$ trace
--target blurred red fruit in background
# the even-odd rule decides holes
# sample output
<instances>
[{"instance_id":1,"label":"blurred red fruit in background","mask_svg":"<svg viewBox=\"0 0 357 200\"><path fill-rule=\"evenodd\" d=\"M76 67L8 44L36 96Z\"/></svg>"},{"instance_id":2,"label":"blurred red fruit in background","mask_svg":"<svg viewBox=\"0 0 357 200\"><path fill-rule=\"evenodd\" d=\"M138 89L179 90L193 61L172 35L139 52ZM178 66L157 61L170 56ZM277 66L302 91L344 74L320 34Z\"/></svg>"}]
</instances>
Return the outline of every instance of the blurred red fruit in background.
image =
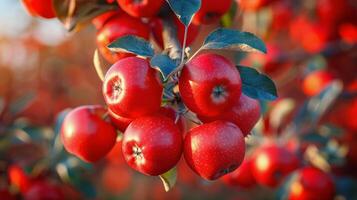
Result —
<instances>
[{"instance_id":1,"label":"blurred red fruit in background","mask_svg":"<svg viewBox=\"0 0 357 200\"><path fill-rule=\"evenodd\" d=\"M317 199L322 200L333 200L335 195L335 188L333 179L329 175L318 169L311 167L305 167L298 170L293 178L293 182L290 184L288 198L290 200L313 200Z\"/></svg>"},{"instance_id":2,"label":"blurred red fruit in background","mask_svg":"<svg viewBox=\"0 0 357 200\"><path fill-rule=\"evenodd\" d=\"M252 167L253 161L249 158L245 158L240 167L231 173L228 174L222 177L223 182L229 186L246 188L250 188L256 185L256 181L252 173Z\"/></svg>"},{"instance_id":3,"label":"blurred red fruit in background","mask_svg":"<svg viewBox=\"0 0 357 200\"><path fill-rule=\"evenodd\" d=\"M299 161L296 155L287 150L286 148L278 146L274 144L270 144L272 145L267 145L257 149L253 156L253 161L252 168L253 174L257 182L262 185L270 187L275 187L279 185L286 176L299 167Z\"/></svg>"},{"instance_id":4,"label":"blurred red fruit in background","mask_svg":"<svg viewBox=\"0 0 357 200\"><path fill-rule=\"evenodd\" d=\"M318 94L324 90L334 79L334 77L330 72L323 70L317 70L307 75L304 79L302 85L302 89L305 95L306 94L308 96L314 96Z\"/></svg>"},{"instance_id":5,"label":"blurred red fruit in background","mask_svg":"<svg viewBox=\"0 0 357 200\"><path fill-rule=\"evenodd\" d=\"M149 38L150 30L148 25L144 23L139 19L130 16L125 13L121 13L110 18L98 32L96 37L98 47L101 53L108 62L113 63L121 59L126 57L135 56L134 54L121 52L117 53L111 52L107 47L110 43L119 38L125 36L130 35L134 35L142 38L148 40Z\"/></svg>"},{"instance_id":6,"label":"blurred red fruit in background","mask_svg":"<svg viewBox=\"0 0 357 200\"><path fill-rule=\"evenodd\" d=\"M24 5L31 15L35 16L39 16L45 18L52 18L56 17L56 14L54 9L53 0L23 0L23 3Z\"/></svg>"}]
</instances>

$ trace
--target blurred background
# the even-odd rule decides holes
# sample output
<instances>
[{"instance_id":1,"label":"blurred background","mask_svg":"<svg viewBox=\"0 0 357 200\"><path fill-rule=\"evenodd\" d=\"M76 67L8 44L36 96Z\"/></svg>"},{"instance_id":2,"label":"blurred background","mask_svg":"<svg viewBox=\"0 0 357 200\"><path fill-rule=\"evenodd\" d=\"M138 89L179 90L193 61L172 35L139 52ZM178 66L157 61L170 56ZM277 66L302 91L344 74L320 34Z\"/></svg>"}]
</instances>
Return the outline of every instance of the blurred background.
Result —
<instances>
[{"instance_id":1,"label":"blurred background","mask_svg":"<svg viewBox=\"0 0 357 200\"><path fill-rule=\"evenodd\" d=\"M97 164L88 164L83 162L64 151L58 138L58 133L61 122L68 109L81 105L104 104L101 92L101 83L93 66L93 55L96 48L96 28L90 24L75 32L68 32L62 23L57 19L46 19L31 17L19 0L0 0L0 199L22 199L17 185L9 182L10 173L14 177L28 176L43 183L38 188L54 194L63 193L66 199L230 199L234 200L255 199L285 199L291 185L290 177L285 177L278 186L268 187L258 183L251 177L248 185L231 183L221 180L209 182L197 177L181 160L178 166L178 183L172 191L166 193L159 178L143 176L129 168L122 159L115 155L120 154L120 144L106 158ZM247 158L265 144L278 145L288 151L294 152L305 165L314 166L332 177L335 193L333 199L357 199L357 184L356 180L357 150L357 2L353 0L304 0L298 1L282 0L268 1L260 6L251 5L241 0L238 6L235 1L233 7L218 24L200 27L199 35L190 48L197 49L209 32L221 25L251 32L259 36L267 43L268 55L220 52L230 57L238 64L254 67L272 78L278 87L279 99L273 102L261 102L263 116L248 139L248 151ZM249 167L245 174L251 174ZM21 178L14 178L20 182Z\"/></svg>"}]
</instances>

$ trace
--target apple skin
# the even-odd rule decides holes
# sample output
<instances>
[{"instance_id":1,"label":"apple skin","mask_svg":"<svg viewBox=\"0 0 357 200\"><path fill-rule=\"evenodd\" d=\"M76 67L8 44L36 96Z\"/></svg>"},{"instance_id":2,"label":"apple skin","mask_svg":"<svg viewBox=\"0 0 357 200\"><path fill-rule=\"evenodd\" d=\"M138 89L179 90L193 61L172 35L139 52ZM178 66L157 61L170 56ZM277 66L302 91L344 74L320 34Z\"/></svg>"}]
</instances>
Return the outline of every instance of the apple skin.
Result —
<instances>
[{"instance_id":1,"label":"apple skin","mask_svg":"<svg viewBox=\"0 0 357 200\"><path fill-rule=\"evenodd\" d=\"M162 32L163 34L163 24L161 19L159 18L154 18L150 20L150 25L153 35L154 38L157 43L162 49L164 48L163 37ZM200 30L200 26L191 23L189 26L187 34L186 45L187 46L191 45L194 42L198 35ZM171 16L175 19L173 21L177 28L177 36L179 40L181 45L182 45L184 38L185 27L179 20L176 16Z\"/></svg>"},{"instance_id":2,"label":"apple skin","mask_svg":"<svg viewBox=\"0 0 357 200\"><path fill-rule=\"evenodd\" d=\"M155 113L160 109L163 87L159 78L158 71L152 68L147 60L136 57L129 57L116 62L108 71L105 77L102 89L105 101L112 112L124 118L136 118L150 114Z\"/></svg>"},{"instance_id":3,"label":"apple skin","mask_svg":"<svg viewBox=\"0 0 357 200\"><path fill-rule=\"evenodd\" d=\"M252 171L255 178L257 182L261 185L274 188L278 186L281 183L282 179L298 168L300 164L297 156L286 149L286 148L278 146L274 144L269 144L271 145L266 145L256 150L253 156L253 160Z\"/></svg>"},{"instance_id":4,"label":"apple skin","mask_svg":"<svg viewBox=\"0 0 357 200\"><path fill-rule=\"evenodd\" d=\"M104 107L97 105L99 106L82 106L75 109L69 112L65 118L62 125L61 130L61 136L62 142L66 150L87 162L95 162L99 160L105 156L112 149L116 142L117 134L116 130L109 121L103 120L103 117L107 111Z\"/></svg>"},{"instance_id":5,"label":"apple skin","mask_svg":"<svg viewBox=\"0 0 357 200\"><path fill-rule=\"evenodd\" d=\"M182 135L179 129L172 120L166 117L153 115L155 116L150 116L139 118L133 121L126 130L123 137L122 150L124 157L129 166L138 171L144 174L154 176L160 175L166 172L175 166L180 159L182 152L182 146L183 142Z\"/></svg>"},{"instance_id":6,"label":"apple skin","mask_svg":"<svg viewBox=\"0 0 357 200\"><path fill-rule=\"evenodd\" d=\"M136 56L134 54L123 52L117 52L115 53L110 51L107 46L115 40L119 38L124 36L131 35L137 36L147 40L149 39L150 31L149 26L141 21L140 19L132 17L123 12L120 14L110 18L101 29L97 32L96 39L98 48L101 53L106 60L112 64L121 59L132 56Z\"/></svg>"},{"instance_id":7,"label":"apple skin","mask_svg":"<svg viewBox=\"0 0 357 200\"><path fill-rule=\"evenodd\" d=\"M55 10L53 4L53 0L22 0L23 4L32 16L37 16L48 19L55 18L56 16Z\"/></svg>"},{"instance_id":8,"label":"apple skin","mask_svg":"<svg viewBox=\"0 0 357 200\"><path fill-rule=\"evenodd\" d=\"M239 72L231 61L220 55L209 53L205 53L194 58L184 66L179 79L179 90L183 101L190 110L201 116L216 116L221 114L227 110L231 109L238 100L241 94L241 86L242 84Z\"/></svg>"},{"instance_id":9,"label":"apple skin","mask_svg":"<svg viewBox=\"0 0 357 200\"><path fill-rule=\"evenodd\" d=\"M126 118L119 115L118 115L112 111L108 107L108 113L114 126L121 132L124 133L126 129L134 119L130 118Z\"/></svg>"},{"instance_id":10,"label":"apple skin","mask_svg":"<svg viewBox=\"0 0 357 200\"><path fill-rule=\"evenodd\" d=\"M157 15L160 10L160 8L164 5L165 1L163 0L140 0L142 1L134 0L117 0L117 2L122 9L130 15L134 17L140 18L143 17L152 17L156 15Z\"/></svg>"},{"instance_id":11,"label":"apple skin","mask_svg":"<svg viewBox=\"0 0 357 200\"><path fill-rule=\"evenodd\" d=\"M297 171L295 179L290 185L289 190L289 194L288 200L314 200L318 197L319 200L333 200L335 195L335 186L332 177L324 172L316 168L312 167L305 167Z\"/></svg>"},{"instance_id":12,"label":"apple skin","mask_svg":"<svg viewBox=\"0 0 357 200\"><path fill-rule=\"evenodd\" d=\"M122 11L120 10L111 10L113 11L109 11L102 14L98 16L93 19L92 18L92 23L95 27L98 31L99 30L113 17L118 16L122 14Z\"/></svg>"},{"instance_id":13,"label":"apple skin","mask_svg":"<svg viewBox=\"0 0 357 200\"><path fill-rule=\"evenodd\" d=\"M240 166L244 158L245 152L245 144L244 137L240 129L232 123L224 121L217 121L205 124L204 124L190 130L187 134L184 140L184 157L189 167L201 177L207 180L215 180L228 173L232 172Z\"/></svg>"},{"instance_id":14,"label":"apple skin","mask_svg":"<svg viewBox=\"0 0 357 200\"><path fill-rule=\"evenodd\" d=\"M219 120L224 120L229 121L233 123L239 127L244 135L245 136L249 135L251 133L250 132L258 121L260 117L260 106L259 101L258 101L243 94L240 97L239 101L233 106L233 108L217 116L211 117L198 116L198 117L201 121L205 123L214 121Z\"/></svg>"},{"instance_id":15,"label":"apple skin","mask_svg":"<svg viewBox=\"0 0 357 200\"><path fill-rule=\"evenodd\" d=\"M229 186L245 188L251 188L255 186L256 185L256 181L252 173L252 160L248 158L249 159L244 159L243 164L242 162L241 166L231 173L228 174L222 177L223 182L227 185Z\"/></svg>"},{"instance_id":16,"label":"apple skin","mask_svg":"<svg viewBox=\"0 0 357 200\"><path fill-rule=\"evenodd\" d=\"M117 129L123 133L124 133L126 129L134 119L130 118L125 118L118 115L114 113L109 109L108 110L109 114L114 125ZM172 107L166 106L165 107L161 107L157 113L154 114L158 115L165 116L173 120L174 122L176 119L176 111ZM182 133L185 133L187 128L187 123L184 117L182 116L180 116L176 124L179 128Z\"/></svg>"},{"instance_id":17,"label":"apple skin","mask_svg":"<svg viewBox=\"0 0 357 200\"><path fill-rule=\"evenodd\" d=\"M318 94L324 90L334 79L334 76L330 72L323 70L317 70L307 75L304 79L302 85L302 89L305 95L310 96L314 96Z\"/></svg>"},{"instance_id":18,"label":"apple skin","mask_svg":"<svg viewBox=\"0 0 357 200\"><path fill-rule=\"evenodd\" d=\"M201 2L201 6L197 13L194 16L192 22L193 23L197 25L201 25L202 24L206 25L211 24L218 22L221 17L226 13L228 12L232 5L233 0L220 0L218 4L217 5L217 0L202 0Z\"/></svg>"}]
</instances>

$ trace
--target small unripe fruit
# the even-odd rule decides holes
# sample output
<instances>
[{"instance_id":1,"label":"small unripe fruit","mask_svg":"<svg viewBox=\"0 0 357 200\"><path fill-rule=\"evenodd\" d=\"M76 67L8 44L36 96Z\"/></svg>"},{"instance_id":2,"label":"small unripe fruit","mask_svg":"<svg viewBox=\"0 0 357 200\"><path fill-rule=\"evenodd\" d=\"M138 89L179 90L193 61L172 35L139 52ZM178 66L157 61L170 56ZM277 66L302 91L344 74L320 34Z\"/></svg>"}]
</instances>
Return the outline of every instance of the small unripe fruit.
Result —
<instances>
[{"instance_id":1,"label":"small unripe fruit","mask_svg":"<svg viewBox=\"0 0 357 200\"><path fill-rule=\"evenodd\" d=\"M179 81L179 90L184 103L192 111L201 116L216 116L221 114L227 110L231 109L238 100L241 94L241 79L238 71L232 62L220 55L209 53L205 53L193 58L183 69Z\"/></svg>"},{"instance_id":2,"label":"small unripe fruit","mask_svg":"<svg viewBox=\"0 0 357 200\"><path fill-rule=\"evenodd\" d=\"M279 146L273 145L268 145L256 150L256 151L253 157L253 164L252 168L253 174L257 182L262 185L270 187L275 187L279 185L283 179L293 171L299 167L299 161L296 155L292 153L285 148Z\"/></svg>"},{"instance_id":3,"label":"small unripe fruit","mask_svg":"<svg viewBox=\"0 0 357 200\"><path fill-rule=\"evenodd\" d=\"M220 0L219 3L215 0L202 0L201 2L201 6L197 13L195 14L192 22L195 24L210 24L218 22L221 17L226 13L228 12L232 4L232 0Z\"/></svg>"},{"instance_id":4,"label":"small unripe fruit","mask_svg":"<svg viewBox=\"0 0 357 200\"><path fill-rule=\"evenodd\" d=\"M211 122L217 120L224 120L229 121L237 125L241 130L245 137L246 136L247 136L260 118L260 106L259 101L258 101L247 96L243 94L242 94L238 102L234 104L233 108L225 112L220 115L212 117L209 117L199 116L199 119L203 122Z\"/></svg>"},{"instance_id":5,"label":"small unripe fruit","mask_svg":"<svg viewBox=\"0 0 357 200\"><path fill-rule=\"evenodd\" d=\"M23 4L30 13L32 15L50 19L56 17L56 15L53 4L53 0L22 0Z\"/></svg>"},{"instance_id":6,"label":"small unripe fruit","mask_svg":"<svg viewBox=\"0 0 357 200\"><path fill-rule=\"evenodd\" d=\"M125 11L130 15L134 17L152 17L154 16L159 12L165 1L163 0L117 0L117 1L121 8Z\"/></svg>"},{"instance_id":7,"label":"small unripe fruit","mask_svg":"<svg viewBox=\"0 0 357 200\"><path fill-rule=\"evenodd\" d=\"M245 144L244 137L240 129L232 123L223 121L215 121L215 122L204 124L190 130L187 134L184 141L184 156L186 161L190 168L203 178L209 180L214 180L237 169L241 164L244 158L245 152Z\"/></svg>"},{"instance_id":8,"label":"small unripe fruit","mask_svg":"<svg viewBox=\"0 0 357 200\"><path fill-rule=\"evenodd\" d=\"M163 87L159 79L158 72L150 66L148 61L144 59L136 57L129 57L116 62L107 72L103 85L103 92L104 98L110 110L114 113L125 118L135 118L154 113L160 109Z\"/></svg>"},{"instance_id":9,"label":"small unripe fruit","mask_svg":"<svg viewBox=\"0 0 357 200\"><path fill-rule=\"evenodd\" d=\"M151 116L139 118L133 121L126 130L123 137L122 151L126 161L132 168L144 174L155 176L163 174L175 166L181 157L183 140L180 131L171 119L161 116Z\"/></svg>"},{"instance_id":10,"label":"small unripe fruit","mask_svg":"<svg viewBox=\"0 0 357 200\"><path fill-rule=\"evenodd\" d=\"M66 150L71 153L77 156L83 160L89 162L95 162L104 157L112 148L116 142L117 134L115 129L110 122L103 119L107 111L101 106L81 106L69 112L65 118L62 125L61 130L61 136L62 142Z\"/></svg>"},{"instance_id":11,"label":"small unripe fruit","mask_svg":"<svg viewBox=\"0 0 357 200\"><path fill-rule=\"evenodd\" d=\"M120 52L115 53L110 51L107 47L110 43L114 42L117 39L124 36L131 35L137 36L147 40L149 39L150 31L149 26L141 21L141 20L130 16L125 13L121 13L110 18L105 24L98 32L96 37L99 50L106 60L111 63L114 63L119 60L126 57L135 56L135 55L130 53Z\"/></svg>"},{"instance_id":12,"label":"small unripe fruit","mask_svg":"<svg viewBox=\"0 0 357 200\"><path fill-rule=\"evenodd\" d=\"M317 199L322 200L333 200L335 195L335 188L333 180L331 176L318 169L311 167L306 167L297 171L296 175L293 180L289 186L288 196L288 200L313 200Z\"/></svg>"}]
</instances>

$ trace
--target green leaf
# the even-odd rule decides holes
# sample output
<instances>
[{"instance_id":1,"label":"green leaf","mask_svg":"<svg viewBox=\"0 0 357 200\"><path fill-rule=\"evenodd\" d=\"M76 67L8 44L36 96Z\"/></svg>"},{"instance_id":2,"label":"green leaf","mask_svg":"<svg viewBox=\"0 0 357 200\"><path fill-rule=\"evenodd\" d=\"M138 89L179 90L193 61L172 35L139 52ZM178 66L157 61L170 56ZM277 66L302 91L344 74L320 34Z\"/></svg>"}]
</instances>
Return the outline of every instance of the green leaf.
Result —
<instances>
[{"instance_id":1,"label":"green leaf","mask_svg":"<svg viewBox=\"0 0 357 200\"><path fill-rule=\"evenodd\" d=\"M262 100L273 100L277 99L278 96L276 87L273 81L267 76L263 74L260 74L256 69L249 67L237 66L238 70L239 70L242 81L242 90L244 94L252 98Z\"/></svg>"},{"instance_id":2,"label":"green leaf","mask_svg":"<svg viewBox=\"0 0 357 200\"><path fill-rule=\"evenodd\" d=\"M136 36L130 35L122 37L109 44L108 47L111 51L118 52L124 52L133 53L137 55L146 57L150 57L154 56L154 50L153 46L149 42L142 38Z\"/></svg>"},{"instance_id":3,"label":"green leaf","mask_svg":"<svg viewBox=\"0 0 357 200\"><path fill-rule=\"evenodd\" d=\"M176 183L177 177L177 171L175 167L173 168L167 172L159 176L162 181L164 185L164 187L166 192L170 190L172 188L173 188Z\"/></svg>"},{"instance_id":4,"label":"green leaf","mask_svg":"<svg viewBox=\"0 0 357 200\"><path fill-rule=\"evenodd\" d=\"M248 32L242 32L235 30L224 28L219 28L209 34L204 43L201 49L220 49L240 51L247 52L260 52L267 53L266 47L263 41L259 38L253 34Z\"/></svg>"},{"instance_id":5,"label":"green leaf","mask_svg":"<svg viewBox=\"0 0 357 200\"><path fill-rule=\"evenodd\" d=\"M193 15L198 11L201 6L201 0L166 0L170 6L171 8L180 20L185 26L188 26L191 22Z\"/></svg>"},{"instance_id":6,"label":"green leaf","mask_svg":"<svg viewBox=\"0 0 357 200\"><path fill-rule=\"evenodd\" d=\"M175 70L177 66L175 61L173 60L167 55L159 54L161 55L156 55L151 59L151 63L150 61L152 67L158 69L161 73L164 79L164 81L166 81L171 73Z\"/></svg>"}]
</instances>

